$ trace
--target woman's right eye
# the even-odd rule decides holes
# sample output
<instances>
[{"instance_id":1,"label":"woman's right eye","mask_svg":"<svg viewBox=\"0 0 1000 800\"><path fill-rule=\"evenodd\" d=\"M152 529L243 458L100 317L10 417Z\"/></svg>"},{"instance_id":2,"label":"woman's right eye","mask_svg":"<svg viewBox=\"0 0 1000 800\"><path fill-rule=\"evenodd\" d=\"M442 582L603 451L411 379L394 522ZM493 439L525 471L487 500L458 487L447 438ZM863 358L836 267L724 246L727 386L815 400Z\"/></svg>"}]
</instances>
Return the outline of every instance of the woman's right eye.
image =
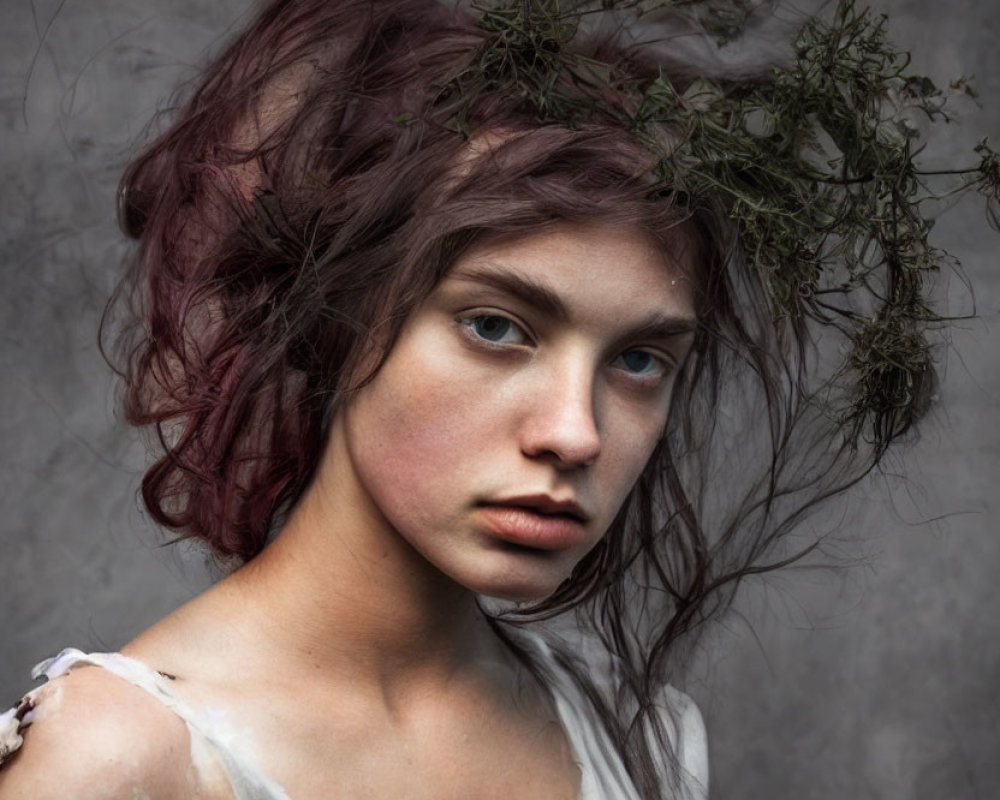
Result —
<instances>
[{"instance_id":1,"label":"woman's right eye","mask_svg":"<svg viewBox=\"0 0 1000 800\"><path fill-rule=\"evenodd\" d=\"M491 343L504 344L522 344L528 341L528 337L518 325L505 316L484 314L465 319L462 324L466 326L476 337Z\"/></svg>"}]
</instances>

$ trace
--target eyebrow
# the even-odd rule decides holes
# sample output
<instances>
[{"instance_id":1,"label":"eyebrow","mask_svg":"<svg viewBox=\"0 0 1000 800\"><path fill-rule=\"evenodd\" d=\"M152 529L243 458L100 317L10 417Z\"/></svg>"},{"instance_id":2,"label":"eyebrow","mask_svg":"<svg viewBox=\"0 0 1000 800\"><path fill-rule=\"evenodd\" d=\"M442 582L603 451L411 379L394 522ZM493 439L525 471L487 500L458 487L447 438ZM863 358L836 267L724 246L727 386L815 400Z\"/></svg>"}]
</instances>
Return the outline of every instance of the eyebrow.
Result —
<instances>
[{"instance_id":1,"label":"eyebrow","mask_svg":"<svg viewBox=\"0 0 1000 800\"><path fill-rule=\"evenodd\" d=\"M655 314L646 320L629 329L627 333L620 338L624 340L664 340L695 333L699 324L697 319L689 316L679 316L660 314Z\"/></svg>"},{"instance_id":2,"label":"eyebrow","mask_svg":"<svg viewBox=\"0 0 1000 800\"><path fill-rule=\"evenodd\" d=\"M478 283L497 289L514 297L536 309L563 322L568 321L569 312L559 296L548 287L522 272L492 263L488 269L466 268L453 275L453 279ZM693 333L698 329L698 320L694 317L655 313L632 327L619 339L624 340L651 339L668 339Z\"/></svg>"},{"instance_id":3,"label":"eyebrow","mask_svg":"<svg viewBox=\"0 0 1000 800\"><path fill-rule=\"evenodd\" d=\"M563 322L567 321L569 317L568 310L559 296L548 287L522 272L492 263L489 269L464 269L453 276L454 279L479 283L499 290L510 295L542 312Z\"/></svg>"}]
</instances>

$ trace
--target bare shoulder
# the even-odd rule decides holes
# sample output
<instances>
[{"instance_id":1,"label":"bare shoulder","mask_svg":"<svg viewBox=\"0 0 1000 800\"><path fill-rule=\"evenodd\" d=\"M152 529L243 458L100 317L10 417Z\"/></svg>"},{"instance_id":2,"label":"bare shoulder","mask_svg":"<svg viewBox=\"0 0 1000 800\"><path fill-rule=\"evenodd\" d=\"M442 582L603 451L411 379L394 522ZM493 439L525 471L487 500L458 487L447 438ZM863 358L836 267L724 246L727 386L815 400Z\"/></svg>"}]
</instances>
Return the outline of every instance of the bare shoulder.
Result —
<instances>
[{"instance_id":1,"label":"bare shoulder","mask_svg":"<svg viewBox=\"0 0 1000 800\"><path fill-rule=\"evenodd\" d=\"M23 731L23 745L0 770L0 800L99 800L137 799L160 800L192 797L193 791L189 736L185 723L152 696L118 677L96 667L80 666L33 692L32 724Z\"/></svg>"}]
</instances>

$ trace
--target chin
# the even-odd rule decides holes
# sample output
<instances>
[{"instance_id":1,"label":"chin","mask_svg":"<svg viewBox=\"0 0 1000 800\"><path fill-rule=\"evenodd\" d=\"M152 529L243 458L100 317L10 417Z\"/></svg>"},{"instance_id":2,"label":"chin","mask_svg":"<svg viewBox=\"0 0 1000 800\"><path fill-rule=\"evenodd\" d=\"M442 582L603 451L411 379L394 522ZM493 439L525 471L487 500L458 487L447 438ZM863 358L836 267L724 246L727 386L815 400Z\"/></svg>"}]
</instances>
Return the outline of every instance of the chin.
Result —
<instances>
[{"instance_id":1,"label":"chin","mask_svg":"<svg viewBox=\"0 0 1000 800\"><path fill-rule=\"evenodd\" d=\"M499 579L477 581L473 584L466 584L469 589L481 596L506 603L525 604L536 603L545 599L554 593L564 581L567 576L561 574L557 576L538 576L534 579L525 575L520 575L515 578Z\"/></svg>"},{"instance_id":2,"label":"chin","mask_svg":"<svg viewBox=\"0 0 1000 800\"><path fill-rule=\"evenodd\" d=\"M472 559L452 562L446 566L439 563L438 567L449 579L475 594L507 603L527 604L540 602L552 595L571 575L574 567L579 560L579 554L575 552L545 550L519 547L506 544L499 547L492 546L487 553L480 552Z\"/></svg>"}]
</instances>

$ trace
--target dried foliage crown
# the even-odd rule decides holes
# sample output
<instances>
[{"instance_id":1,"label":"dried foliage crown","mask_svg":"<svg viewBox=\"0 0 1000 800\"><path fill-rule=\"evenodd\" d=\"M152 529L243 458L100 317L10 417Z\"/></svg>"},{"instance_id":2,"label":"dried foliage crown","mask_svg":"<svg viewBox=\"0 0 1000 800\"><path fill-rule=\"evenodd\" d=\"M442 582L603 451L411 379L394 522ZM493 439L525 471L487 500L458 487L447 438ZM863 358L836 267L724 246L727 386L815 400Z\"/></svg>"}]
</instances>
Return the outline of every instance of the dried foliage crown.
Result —
<instances>
[{"instance_id":1,"label":"dried foliage crown","mask_svg":"<svg viewBox=\"0 0 1000 800\"><path fill-rule=\"evenodd\" d=\"M668 9L692 16L720 48L738 36L751 11L746 3L691 0L606 0L598 5L570 0L512 0L474 4L487 35L474 63L443 91L441 100L461 126L464 112L480 92L500 90L532 104L541 120L574 126L600 108L638 135L657 156L660 185L671 201L711 207L734 226L737 255L759 272L779 321L798 327L811 323L837 327L850 344L831 384L847 387L835 409L850 443L868 442L878 455L925 412L935 383L928 332L946 320L930 308L928 279L950 261L948 255L927 242L932 220L921 211L932 201L973 189L985 194L992 226L1000 221L1000 155L983 139L967 169L922 171L915 160L921 149L918 122L948 121L943 94L928 77L908 74L909 57L886 42L885 17L841 0L830 19L809 18L794 40L793 58L764 77L740 80L700 78L679 90L662 71L657 79L640 87L610 66L578 54L569 46L584 18L595 13L627 14L638 29L645 15ZM940 192L931 187L945 174L953 184ZM973 93L962 81L953 88Z\"/></svg>"}]
</instances>

